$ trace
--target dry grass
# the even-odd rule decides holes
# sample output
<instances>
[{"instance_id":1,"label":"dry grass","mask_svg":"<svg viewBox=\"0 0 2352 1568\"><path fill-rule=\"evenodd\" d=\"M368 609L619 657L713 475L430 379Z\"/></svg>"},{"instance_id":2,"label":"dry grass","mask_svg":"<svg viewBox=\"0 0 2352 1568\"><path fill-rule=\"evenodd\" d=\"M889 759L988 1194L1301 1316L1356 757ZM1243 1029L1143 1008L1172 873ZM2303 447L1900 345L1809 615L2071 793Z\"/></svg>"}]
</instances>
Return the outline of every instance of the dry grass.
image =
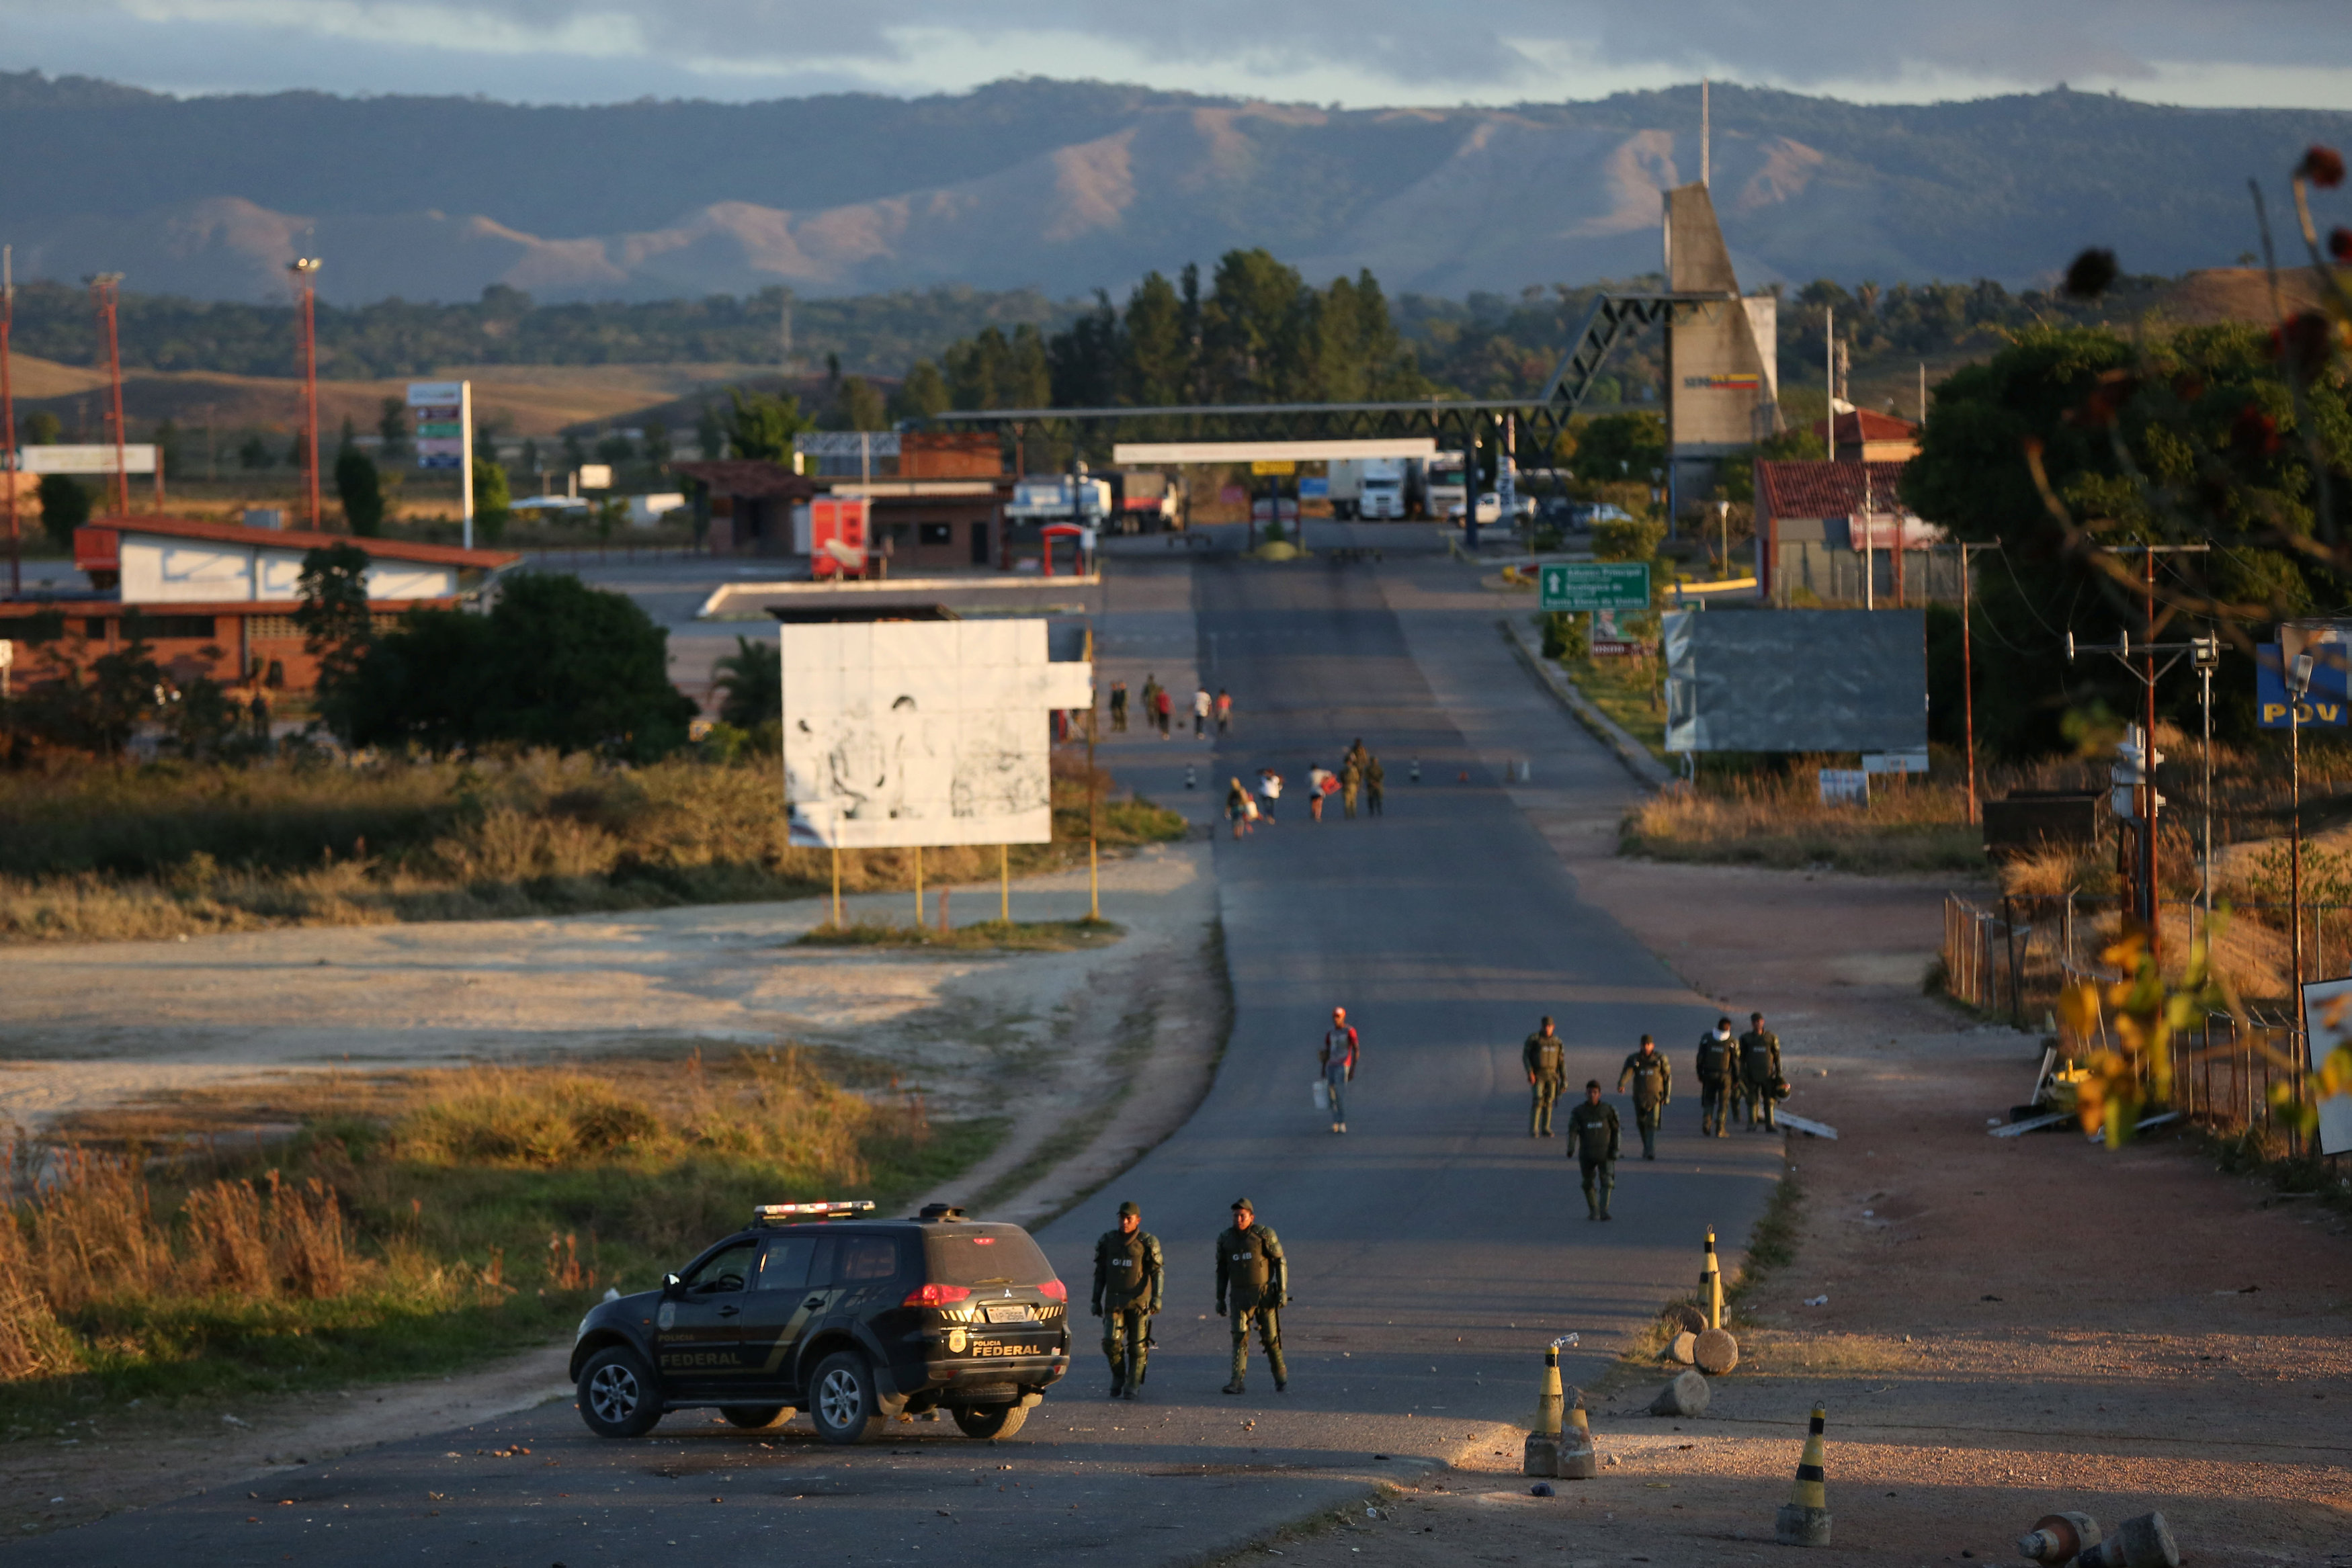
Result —
<instances>
[{"instance_id":1,"label":"dry grass","mask_svg":"<svg viewBox=\"0 0 2352 1568\"><path fill-rule=\"evenodd\" d=\"M1039 922L987 921L955 927L945 932L928 926L893 924L886 921L858 921L843 925L823 925L802 936L795 945L845 947L927 948L946 951L1068 951L1107 946L1123 935L1122 926L1095 918Z\"/></svg>"},{"instance_id":2,"label":"dry grass","mask_svg":"<svg viewBox=\"0 0 2352 1568\"><path fill-rule=\"evenodd\" d=\"M467 763L392 763L361 768L320 767L84 768L53 774L0 774L0 941L157 938L288 925L346 925L510 917L806 896L830 884L829 853L789 845L778 783L768 768L678 759L632 770L538 754ZM1087 785L1081 766L1057 759L1054 780L1055 842L1013 847L1013 869L1025 874L1070 863L1085 848ZM1112 781L1098 773L1100 842L1113 850L1183 836L1182 818L1144 800L1110 799ZM843 887L858 892L912 885L912 851L866 851L842 855ZM973 881L996 874L994 849L931 849L923 868L932 881Z\"/></svg>"},{"instance_id":3,"label":"dry grass","mask_svg":"<svg viewBox=\"0 0 2352 1568\"><path fill-rule=\"evenodd\" d=\"M1703 775L1696 784L1655 794L1629 815L1622 830L1623 849L1661 859L1727 862L1787 868L1820 866L1861 873L1973 871L1984 866L1979 831L1967 824L1964 789L1935 778L1879 780L1867 807L1823 805L1815 772L1827 759L1798 758L1786 773L1757 777Z\"/></svg>"},{"instance_id":4,"label":"dry grass","mask_svg":"<svg viewBox=\"0 0 2352 1568\"><path fill-rule=\"evenodd\" d=\"M797 1051L742 1051L712 1067L698 1054L619 1064L612 1073L557 1066L415 1073L317 1092L299 1135L270 1149L266 1167L250 1142L209 1138L182 1143L164 1158L124 1142L15 1150L16 1200L0 1217L0 1380L22 1397L60 1397L94 1378L121 1393L169 1395L444 1367L551 1333L593 1292L622 1276L641 1286L742 1220L753 1204L784 1197L869 1195L887 1204L958 1170L994 1136L993 1126L932 1127L918 1097L844 1090ZM507 1259L537 1260L523 1279L509 1281Z\"/></svg>"}]
</instances>

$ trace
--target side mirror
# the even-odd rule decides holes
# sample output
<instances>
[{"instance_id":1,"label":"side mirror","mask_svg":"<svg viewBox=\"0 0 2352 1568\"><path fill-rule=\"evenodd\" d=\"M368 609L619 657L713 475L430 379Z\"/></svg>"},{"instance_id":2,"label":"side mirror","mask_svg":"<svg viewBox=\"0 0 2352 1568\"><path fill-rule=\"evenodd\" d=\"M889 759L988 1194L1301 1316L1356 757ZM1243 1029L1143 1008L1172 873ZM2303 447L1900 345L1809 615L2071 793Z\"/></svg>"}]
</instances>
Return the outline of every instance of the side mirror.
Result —
<instances>
[{"instance_id":1,"label":"side mirror","mask_svg":"<svg viewBox=\"0 0 2352 1568\"><path fill-rule=\"evenodd\" d=\"M677 1273L671 1272L663 1276L663 1293L666 1298L678 1294L682 1289L682 1281Z\"/></svg>"}]
</instances>

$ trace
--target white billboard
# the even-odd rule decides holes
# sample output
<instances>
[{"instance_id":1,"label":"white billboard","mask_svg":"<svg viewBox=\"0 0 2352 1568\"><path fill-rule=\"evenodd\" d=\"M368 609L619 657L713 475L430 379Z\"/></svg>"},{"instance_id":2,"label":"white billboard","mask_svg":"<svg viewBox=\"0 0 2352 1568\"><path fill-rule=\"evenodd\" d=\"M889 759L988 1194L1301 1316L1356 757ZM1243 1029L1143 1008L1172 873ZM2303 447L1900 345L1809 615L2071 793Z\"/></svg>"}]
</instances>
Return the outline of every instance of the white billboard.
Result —
<instances>
[{"instance_id":1,"label":"white billboard","mask_svg":"<svg viewBox=\"0 0 2352 1568\"><path fill-rule=\"evenodd\" d=\"M781 628L784 774L791 841L796 845L840 848L926 847L1042 842L1051 840L1049 754L1051 712L1092 706L1092 671L1089 663L1049 661L1046 622L1030 619L788 624Z\"/></svg>"},{"instance_id":2,"label":"white billboard","mask_svg":"<svg viewBox=\"0 0 2352 1568\"><path fill-rule=\"evenodd\" d=\"M18 450L20 470L30 474L111 475L117 471L118 447L109 444L59 444L22 446ZM120 449L123 473L152 474L156 467L156 445L150 444L129 444Z\"/></svg>"}]
</instances>

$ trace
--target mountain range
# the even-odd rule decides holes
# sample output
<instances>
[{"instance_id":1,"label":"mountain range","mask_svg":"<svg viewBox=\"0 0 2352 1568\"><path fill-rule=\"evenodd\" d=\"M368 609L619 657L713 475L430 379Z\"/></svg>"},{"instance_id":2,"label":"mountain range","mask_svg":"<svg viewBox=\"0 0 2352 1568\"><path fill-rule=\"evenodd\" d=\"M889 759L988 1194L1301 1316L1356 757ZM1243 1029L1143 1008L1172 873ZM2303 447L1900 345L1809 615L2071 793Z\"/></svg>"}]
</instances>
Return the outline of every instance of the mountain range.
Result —
<instances>
[{"instance_id":1,"label":"mountain range","mask_svg":"<svg viewBox=\"0 0 2352 1568\"><path fill-rule=\"evenodd\" d=\"M1076 294L1260 245L1318 279L1369 267L1391 291L1451 296L1643 274L1660 262L1660 191L1700 175L1697 88L1504 108L1344 110L1204 97L1095 82L1015 78L950 97L838 95L741 104L677 101L538 108L477 99L284 93L181 99L88 78L0 74L0 219L21 279L121 271L130 288L208 299L282 300L286 261L320 256L320 294L338 302L466 299L502 284L545 301L742 295L781 284L807 298L959 284ZM2245 181L2257 176L2276 193L2305 144L2352 140L2352 113L2183 109L2066 90L1929 105L1871 105L1721 85L1712 91L1711 184L1742 283L1995 278L2014 287L2045 283L2084 245L2106 245L2137 274L2226 265L2260 246Z\"/></svg>"}]
</instances>

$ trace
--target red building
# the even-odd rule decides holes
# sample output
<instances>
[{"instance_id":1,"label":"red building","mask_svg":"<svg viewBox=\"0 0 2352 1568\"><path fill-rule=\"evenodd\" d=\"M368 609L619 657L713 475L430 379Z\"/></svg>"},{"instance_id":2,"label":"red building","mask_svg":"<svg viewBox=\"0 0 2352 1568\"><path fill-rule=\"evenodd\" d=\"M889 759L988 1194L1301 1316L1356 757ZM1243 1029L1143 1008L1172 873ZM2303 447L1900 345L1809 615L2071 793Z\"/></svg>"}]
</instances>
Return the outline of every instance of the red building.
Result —
<instances>
[{"instance_id":1,"label":"red building","mask_svg":"<svg viewBox=\"0 0 2352 1568\"><path fill-rule=\"evenodd\" d=\"M36 681L121 647L138 634L173 680L184 685L204 675L226 685L305 691L316 682L316 666L293 620L300 601L297 585L305 554L321 544L350 543L368 555L370 606L379 626L387 627L411 608L456 608L482 588L492 575L521 559L519 554L395 540L257 528L192 518L142 516L100 519L75 534L75 564L90 581L86 592L0 602L0 638L10 642L15 681Z\"/></svg>"}]
</instances>

